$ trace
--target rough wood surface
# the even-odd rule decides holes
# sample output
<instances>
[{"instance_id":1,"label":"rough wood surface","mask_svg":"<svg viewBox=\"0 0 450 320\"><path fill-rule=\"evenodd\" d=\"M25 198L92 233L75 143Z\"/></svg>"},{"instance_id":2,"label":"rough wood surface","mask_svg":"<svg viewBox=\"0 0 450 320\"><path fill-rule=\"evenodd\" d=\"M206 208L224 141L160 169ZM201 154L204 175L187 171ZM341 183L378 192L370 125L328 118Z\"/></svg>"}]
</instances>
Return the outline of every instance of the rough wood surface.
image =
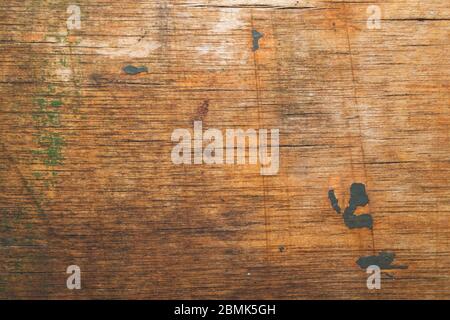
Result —
<instances>
[{"instance_id":1,"label":"rough wood surface","mask_svg":"<svg viewBox=\"0 0 450 320\"><path fill-rule=\"evenodd\" d=\"M449 94L450 6L448 0L327 1L187 0L158 1L100 0L56 1L2 0L0 10L0 298L136 298L140 299L197 298L270 299L367 298L450 298L450 193ZM277 176L260 176L258 165L174 165L170 160L172 131L177 128L192 128L192 120L201 118L205 128L280 128L280 170ZM348 229L328 201L328 190L333 189L342 207L348 202L351 183L364 183L371 203L356 212L372 214L374 229ZM359 258L383 251L396 252L396 263L409 267L383 274L381 290L367 290L367 273L354 262ZM66 267L75 264L82 268L82 290L66 289ZM67 7L74 3L81 8L81 30L67 30ZM381 6L381 29L367 29L368 5ZM122 71L126 65L146 66L149 70L132 76ZM258 50L252 51L252 29L262 33Z\"/></svg>"}]
</instances>

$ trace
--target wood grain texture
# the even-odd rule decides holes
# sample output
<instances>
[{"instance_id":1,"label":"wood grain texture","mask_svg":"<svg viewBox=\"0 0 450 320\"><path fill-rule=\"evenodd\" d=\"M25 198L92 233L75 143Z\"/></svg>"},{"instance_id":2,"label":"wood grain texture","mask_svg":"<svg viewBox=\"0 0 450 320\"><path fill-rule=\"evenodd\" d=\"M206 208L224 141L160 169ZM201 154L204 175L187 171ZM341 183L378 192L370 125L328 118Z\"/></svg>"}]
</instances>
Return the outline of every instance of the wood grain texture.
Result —
<instances>
[{"instance_id":1,"label":"wood grain texture","mask_svg":"<svg viewBox=\"0 0 450 320\"><path fill-rule=\"evenodd\" d=\"M381 299L450 299L450 193L449 94L450 6L447 0L302 1L208 0L119 1L99 0L57 1L5 0L0 2L0 298L77 299L85 298L184 299L206 298L261 299ZM258 165L175 165L170 161L172 131L177 128L192 128L192 120L202 118L204 128L280 128L280 170L277 176L260 176ZM334 189L341 205L347 204L352 182L364 183L371 202L357 213L370 212L374 220L374 230L347 228L328 202L328 189ZM381 290L367 290L365 272L355 262L358 258L382 251L396 252L396 263L408 265L408 269L388 272L395 278L383 277ZM66 289L66 268L73 263L82 269L82 290ZM67 7L71 4L81 6L81 30L66 30ZM367 7L374 3L382 9L381 29L366 29ZM146 66L149 71L130 76L122 71L126 65ZM262 33L258 50L252 52L252 29Z\"/></svg>"}]
</instances>

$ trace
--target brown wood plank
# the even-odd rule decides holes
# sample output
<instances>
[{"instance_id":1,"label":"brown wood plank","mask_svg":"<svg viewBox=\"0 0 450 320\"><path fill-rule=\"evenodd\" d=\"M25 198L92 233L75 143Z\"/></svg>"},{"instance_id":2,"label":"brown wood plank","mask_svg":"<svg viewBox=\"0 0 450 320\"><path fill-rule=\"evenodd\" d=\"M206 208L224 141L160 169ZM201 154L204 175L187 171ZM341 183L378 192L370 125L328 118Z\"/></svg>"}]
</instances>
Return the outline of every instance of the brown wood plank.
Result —
<instances>
[{"instance_id":1,"label":"brown wood plank","mask_svg":"<svg viewBox=\"0 0 450 320\"><path fill-rule=\"evenodd\" d=\"M67 8L73 1L13 0L0 3L0 298L103 298L166 299L185 298L261 299L450 298L450 204L449 85L450 9L448 1L362 1L218 0L126 1L80 0L81 30L67 30ZM280 169L277 175L262 176L259 165L176 165L171 162L172 132L178 128L193 129L193 120L202 120L204 129L280 129ZM333 188L343 211L350 199L350 185L364 183L370 202L356 214L370 213L374 221L373 229L349 229L330 205L327 192ZM395 252L395 264L409 267L383 272L382 290L367 290L367 273L356 264L357 259L384 251ZM82 290L66 289L66 267L78 264L82 273ZM368 5L381 7L381 29L367 29ZM132 76L122 70L126 65L145 66L149 70ZM262 33L258 50L253 50L252 30Z\"/></svg>"}]
</instances>

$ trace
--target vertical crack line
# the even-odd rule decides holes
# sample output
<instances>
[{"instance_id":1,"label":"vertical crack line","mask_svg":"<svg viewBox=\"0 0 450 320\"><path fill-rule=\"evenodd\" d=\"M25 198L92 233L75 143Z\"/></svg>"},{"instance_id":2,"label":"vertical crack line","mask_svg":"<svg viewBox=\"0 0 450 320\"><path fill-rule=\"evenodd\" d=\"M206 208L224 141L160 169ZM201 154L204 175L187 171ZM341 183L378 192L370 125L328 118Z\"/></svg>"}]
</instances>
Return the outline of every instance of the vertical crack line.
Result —
<instances>
[{"instance_id":1,"label":"vertical crack line","mask_svg":"<svg viewBox=\"0 0 450 320\"><path fill-rule=\"evenodd\" d=\"M357 113L358 123L359 136L360 140L360 146L362 161L364 175L366 186L368 181L367 178L367 173L365 161L365 155L362 134L361 118L359 105L357 97L356 82L354 69L353 62L353 57L351 48L351 44L350 40L348 22L347 7L346 3L343 3L344 14L344 18L346 31L347 44L348 48L351 72L352 78L353 98ZM375 252L374 227L373 225L371 229L372 241L372 247L374 254ZM370 210L370 204L368 204L369 212Z\"/></svg>"},{"instance_id":2,"label":"vertical crack line","mask_svg":"<svg viewBox=\"0 0 450 320\"><path fill-rule=\"evenodd\" d=\"M267 262L271 262L270 261L269 255L270 257L269 240L268 235L270 232L268 224L270 224L266 206L266 188L265 179L264 175L261 175L262 179L263 195L263 205L265 225L266 254L266 258ZM254 72L256 93L257 111L258 129L261 129L261 113L259 89L258 63L257 62L257 51L259 50L254 50L253 53ZM251 16L251 29L254 30L253 9L250 10Z\"/></svg>"},{"instance_id":3,"label":"vertical crack line","mask_svg":"<svg viewBox=\"0 0 450 320\"><path fill-rule=\"evenodd\" d=\"M287 213L288 225L289 225L288 232L289 237L288 239L289 247L291 244L292 234L291 229L292 223L291 214L292 210L291 201L291 195L289 189L289 179L286 179L286 183L284 179L283 181L285 186L285 193L287 197L288 208L289 208ZM278 47L276 44L274 47L276 66L277 83L281 83L280 78L279 78L281 66L280 65L278 53ZM273 37L274 39L278 39L278 36L274 22L274 10L271 10L270 13L271 29L272 27ZM283 101L283 97L279 100Z\"/></svg>"}]
</instances>

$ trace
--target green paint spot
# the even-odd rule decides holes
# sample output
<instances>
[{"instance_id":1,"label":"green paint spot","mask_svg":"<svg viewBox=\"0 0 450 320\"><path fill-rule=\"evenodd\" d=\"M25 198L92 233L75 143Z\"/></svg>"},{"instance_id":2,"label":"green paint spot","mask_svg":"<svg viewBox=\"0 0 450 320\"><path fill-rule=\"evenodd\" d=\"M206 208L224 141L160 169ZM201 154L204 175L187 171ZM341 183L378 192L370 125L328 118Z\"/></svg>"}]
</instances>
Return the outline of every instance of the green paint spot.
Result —
<instances>
[{"instance_id":1,"label":"green paint spot","mask_svg":"<svg viewBox=\"0 0 450 320\"><path fill-rule=\"evenodd\" d=\"M60 64L65 67L67 67L67 61L66 57L64 57L60 59Z\"/></svg>"},{"instance_id":2,"label":"green paint spot","mask_svg":"<svg viewBox=\"0 0 450 320\"><path fill-rule=\"evenodd\" d=\"M64 144L64 139L57 133L49 133L49 134L42 136L40 140L40 145L47 148L44 152L48 157L44 160L44 164L51 166L62 165L63 156L62 155L62 147Z\"/></svg>"},{"instance_id":3,"label":"green paint spot","mask_svg":"<svg viewBox=\"0 0 450 320\"><path fill-rule=\"evenodd\" d=\"M40 98L36 99L36 101L39 106L39 107L43 108L45 107L47 103L45 99L43 98Z\"/></svg>"},{"instance_id":4,"label":"green paint spot","mask_svg":"<svg viewBox=\"0 0 450 320\"><path fill-rule=\"evenodd\" d=\"M62 165L64 158L62 155L62 147L65 145L63 137L62 137L57 133L52 132L44 134L38 138L38 144L43 149L36 150L32 150L32 154L37 155L43 155L47 156L42 159L44 165L53 166Z\"/></svg>"},{"instance_id":5,"label":"green paint spot","mask_svg":"<svg viewBox=\"0 0 450 320\"><path fill-rule=\"evenodd\" d=\"M51 106L54 107L58 107L62 106L63 103L62 102L58 100L55 100L51 102Z\"/></svg>"},{"instance_id":6,"label":"green paint spot","mask_svg":"<svg viewBox=\"0 0 450 320\"><path fill-rule=\"evenodd\" d=\"M40 172L35 171L31 174L37 179L41 179L42 177L42 173Z\"/></svg>"},{"instance_id":7,"label":"green paint spot","mask_svg":"<svg viewBox=\"0 0 450 320\"><path fill-rule=\"evenodd\" d=\"M48 113L47 111L47 116L48 120L51 125L58 126L60 125L59 114L60 113L50 111Z\"/></svg>"}]
</instances>

